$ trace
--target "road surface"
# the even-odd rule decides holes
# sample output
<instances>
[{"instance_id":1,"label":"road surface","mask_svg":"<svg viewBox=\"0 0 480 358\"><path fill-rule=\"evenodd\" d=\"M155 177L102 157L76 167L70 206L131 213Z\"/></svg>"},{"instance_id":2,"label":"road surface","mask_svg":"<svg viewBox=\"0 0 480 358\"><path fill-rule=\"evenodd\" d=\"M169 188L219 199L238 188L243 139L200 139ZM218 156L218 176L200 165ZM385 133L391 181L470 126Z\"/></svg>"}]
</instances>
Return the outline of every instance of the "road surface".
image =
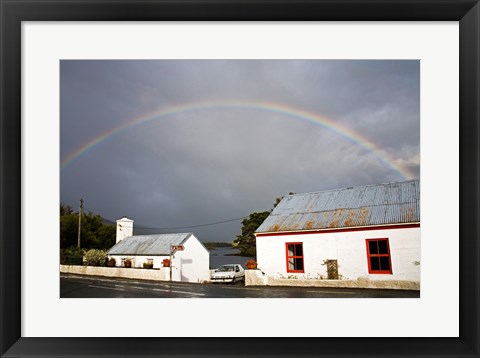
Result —
<instances>
[{"instance_id":1,"label":"road surface","mask_svg":"<svg viewBox=\"0 0 480 358\"><path fill-rule=\"evenodd\" d=\"M336 288L298 287L244 286L241 282L234 284L204 284L173 282L137 280L105 277L74 275L70 274L60 274L60 298L67 298L416 298L420 297L420 291L370 289Z\"/></svg>"}]
</instances>

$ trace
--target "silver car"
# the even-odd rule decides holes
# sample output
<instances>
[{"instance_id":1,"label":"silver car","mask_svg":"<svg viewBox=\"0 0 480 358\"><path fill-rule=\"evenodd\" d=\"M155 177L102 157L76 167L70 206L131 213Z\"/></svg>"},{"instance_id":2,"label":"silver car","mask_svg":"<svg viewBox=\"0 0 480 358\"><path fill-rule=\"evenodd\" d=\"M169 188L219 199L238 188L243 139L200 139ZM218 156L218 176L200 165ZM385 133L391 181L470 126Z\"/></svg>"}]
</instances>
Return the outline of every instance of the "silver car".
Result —
<instances>
[{"instance_id":1,"label":"silver car","mask_svg":"<svg viewBox=\"0 0 480 358\"><path fill-rule=\"evenodd\" d=\"M234 284L239 281L245 281L245 272L243 268L240 264L227 264L219 267L212 273L211 278L212 283L221 282L230 282Z\"/></svg>"}]
</instances>

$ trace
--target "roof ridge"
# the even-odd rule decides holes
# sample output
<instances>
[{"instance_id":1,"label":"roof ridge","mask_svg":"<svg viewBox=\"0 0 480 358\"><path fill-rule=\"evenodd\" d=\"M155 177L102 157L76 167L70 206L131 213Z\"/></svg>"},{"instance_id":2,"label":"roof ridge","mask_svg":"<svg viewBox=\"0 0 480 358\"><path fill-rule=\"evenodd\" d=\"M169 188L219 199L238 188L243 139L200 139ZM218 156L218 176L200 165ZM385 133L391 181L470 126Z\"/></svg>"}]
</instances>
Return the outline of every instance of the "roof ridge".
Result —
<instances>
[{"instance_id":1,"label":"roof ridge","mask_svg":"<svg viewBox=\"0 0 480 358\"><path fill-rule=\"evenodd\" d=\"M150 234L134 235L128 236L131 237L149 237L154 236L171 235L192 235L194 234L190 232L187 232L183 233L162 233Z\"/></svg>"},{"instance_id":2,"label":"roof ridge","mask_svg":"<svg viewBox=\"0 0 480 358\"><path fill-rule=\"evenodd\" d=\"M285 195L284 197L302 196L310 194L314 194L339 191L345 190L349 190L357 188L368 187L382 186L392 184L399 184L413 182L417 181L418 183L421 179L411 179L406 181L388 182L374 184L358 185L349 187L337 188L308 192L292 194Z\"/></svg>"}]
</instances>

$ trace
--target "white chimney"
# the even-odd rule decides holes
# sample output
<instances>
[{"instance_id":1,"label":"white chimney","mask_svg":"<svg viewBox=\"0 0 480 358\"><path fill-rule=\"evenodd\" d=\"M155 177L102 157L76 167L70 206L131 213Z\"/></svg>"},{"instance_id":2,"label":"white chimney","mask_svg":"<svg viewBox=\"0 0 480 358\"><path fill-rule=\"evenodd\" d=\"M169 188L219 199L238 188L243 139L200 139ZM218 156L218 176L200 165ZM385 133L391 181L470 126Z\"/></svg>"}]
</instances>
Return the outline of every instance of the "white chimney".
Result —
<instances>
[{"instance_id":1,"label":"white chimney","mask_svg":"<svg viewBox=\"0 0 480 358\"><path fill-rule=\"evenodd\" d=\"M132 236L133 236L133 223L134 221L129 219L125 217L121 218L123 219L117 220L116 240L116 244L122 240L127 237Z\"/></svg>"}]
</instances>

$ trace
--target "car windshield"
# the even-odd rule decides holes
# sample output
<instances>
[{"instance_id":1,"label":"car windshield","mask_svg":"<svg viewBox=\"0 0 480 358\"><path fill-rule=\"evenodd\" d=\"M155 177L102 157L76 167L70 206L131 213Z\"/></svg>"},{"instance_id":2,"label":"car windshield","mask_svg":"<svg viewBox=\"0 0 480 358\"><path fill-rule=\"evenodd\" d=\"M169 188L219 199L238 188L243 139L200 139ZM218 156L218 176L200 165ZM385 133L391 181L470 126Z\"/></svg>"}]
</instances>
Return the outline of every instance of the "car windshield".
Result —
<instances>
[{"instance_id":1,"label":"car windshield","mask_svg":"<svg viewBox=\"0 0 480 358\"><path fill-rule=\"evenodd\" d=\"M234 271L234 266L221 266L216 270L219 272L230 272Z\"/></svg>"}]
</instances>

